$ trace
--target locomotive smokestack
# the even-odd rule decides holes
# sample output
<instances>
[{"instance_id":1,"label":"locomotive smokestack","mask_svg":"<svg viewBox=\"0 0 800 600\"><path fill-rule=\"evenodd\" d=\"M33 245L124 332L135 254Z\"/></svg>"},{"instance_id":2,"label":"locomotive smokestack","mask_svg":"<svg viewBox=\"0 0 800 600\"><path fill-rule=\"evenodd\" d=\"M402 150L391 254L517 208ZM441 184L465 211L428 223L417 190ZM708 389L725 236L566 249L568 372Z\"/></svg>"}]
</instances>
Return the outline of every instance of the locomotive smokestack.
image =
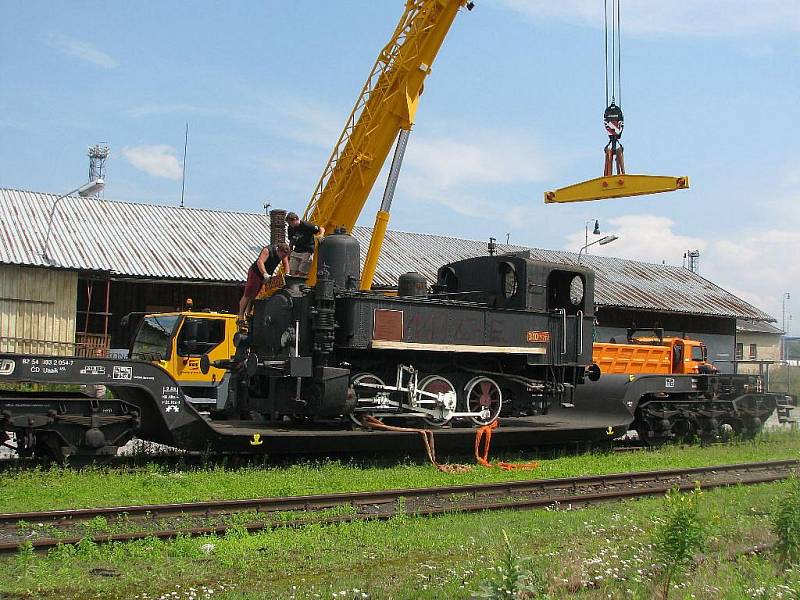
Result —
<instances>
[{"instance_id":1,"label":"locomotive smokestack","mask_svg":"<svg viewBox=\"0 0 800 600\"><path fill-rule=\"evenodd\" d=\"M270 244L285 243L286 241L286 217L287 211L282 209L275 209L270 212Z\"/></svg>"}]
</instances>

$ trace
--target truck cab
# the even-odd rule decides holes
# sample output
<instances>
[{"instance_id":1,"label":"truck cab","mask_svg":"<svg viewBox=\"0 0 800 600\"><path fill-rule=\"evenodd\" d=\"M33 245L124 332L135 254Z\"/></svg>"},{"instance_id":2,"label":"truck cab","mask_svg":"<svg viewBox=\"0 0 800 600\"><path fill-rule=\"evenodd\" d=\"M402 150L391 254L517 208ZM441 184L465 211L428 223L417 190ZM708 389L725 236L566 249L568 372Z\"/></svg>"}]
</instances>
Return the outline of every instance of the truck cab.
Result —
<instances>
[{"instance_id":1,"label":"truck cab","mask_svg":"<svg viewBox=\"0 0 800 600\"><path fill-rule=\"evenodd\" d=\"M152 362L168 372L179 384L190 403L200 406L207 405L211 408L215 406L220 395L220 386L227 371L212 366L206 375L201 372L199 359L206 354L212 363L217 360L227 360L236 352L232 341L237 330L235 315L227 313L183 311L181 312L145 314L141 320L129 350L130 358Z\"/></svg>"},{"instance_id":2,"label":"truck cab","mask_svg":"<svg viewBox=\"0 0 800 600\"><path fill-rule=\"evenodd\" d=\"M707 349L703 341L677 337L664 337L658 329L658 335L650 337L635 337L629 332L628 344L608 343L593 343L593 363L599 368L600 373L611 374L695 374L716 372L716 368L707 361Z\"/></svg>"},{"instance_id":3,"label":"truck cab","mask_svg":"<svg viewBox=\"0 0 800 600\"><path fill-rule=\"evenodd\" d=\"M670 337L662 338L633 338L633 343L638 344L656 345L665 347L670 350L671 364L671 374L697 374L703 371L700 365L712 366L707 361L707 348L702 341L685 338Z\"/></svg>"}]
</instances>

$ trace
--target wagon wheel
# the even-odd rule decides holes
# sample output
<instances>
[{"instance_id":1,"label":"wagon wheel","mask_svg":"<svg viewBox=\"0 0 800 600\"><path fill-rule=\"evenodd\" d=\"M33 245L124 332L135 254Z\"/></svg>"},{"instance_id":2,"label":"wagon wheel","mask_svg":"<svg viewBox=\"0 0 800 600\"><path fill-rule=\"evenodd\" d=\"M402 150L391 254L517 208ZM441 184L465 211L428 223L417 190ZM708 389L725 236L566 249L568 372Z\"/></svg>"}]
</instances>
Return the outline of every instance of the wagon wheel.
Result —
<instances>
[{"instance_id":1,"label":"wagon wheel","mask_svg":"<svg viewBox=\"0 0 800 600\"><path fill-rule=\"evenodd\" d=\"M439 375L429 375L422 380L418 385L418 389L422 391L434 394L442 393L455 392L455 388L449 380ZM443 418L438 418L431 415L420 418L423 422L432 427L442 427L446 425L451 421L451 417Z\"/></svg>"},{"instance_id":2,"label":"wagon wheel","mask_svg":"<svg viewBox=\"0 0 800 600\"><path fill-rule=\"evenodd\" d=\"M351 379L351 386L355 392L357 398L368 398L373 397L378 392L374 388L365 386L362 384L379 385L385 385L384 381L379 377L371 373L359 373ZM361 411L357 412L352 412L348 414L350 420L359 427L364 427L359 417L365 415L371 415L370 411ZM374 417L382 421L383 417Z\"/></svg>"},{"instance_id":3,"label":"wagon wheel","mask_svg":"<svg viewBox=\"0 0 800 600\"><path fill-rule=\"evenodd\" d=\"M489 410L489 417L485 419L478 417L469 417L475 424L483 426L491 423L498 418L502 407L502 393L499 386L493 379L486 377L475 377L466 384L465 389L465 394L467 402L467 409L471 412L478 412L485 408Z\"/></svg>"}]
</instances>

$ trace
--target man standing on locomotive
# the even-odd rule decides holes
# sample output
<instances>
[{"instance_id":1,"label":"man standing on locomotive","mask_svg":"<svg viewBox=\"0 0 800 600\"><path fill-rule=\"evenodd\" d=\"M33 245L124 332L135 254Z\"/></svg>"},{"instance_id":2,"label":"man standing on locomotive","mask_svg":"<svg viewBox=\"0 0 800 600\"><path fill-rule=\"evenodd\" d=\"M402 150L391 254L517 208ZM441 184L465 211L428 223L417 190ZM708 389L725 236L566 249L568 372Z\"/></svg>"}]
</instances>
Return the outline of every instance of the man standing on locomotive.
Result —
<instances>
[{"instance_id":1,"label":"man standing on locomotive","mask_svg":"<svg viewBox=\"0 0 800 600\"><path fill-rule=\"evenodd\" d=\"M288 226L288 237L292 250L289 264L290 266L289 275L307 276L311 265L315 242L315 238L324 236L325 231L324 227L300 220L296 213L291 212L286 215L286 222Z\"/></svg>"},{"instance_id":2,"label":"man standing on locomotive","mask_svg":"<svg viewBox=\"0 0 800 600\"><path fill-rule=\"evenodd\" d=\"M253 301L257 295L267 277L272 275L278 265L282 265L284 274L289 272L289 259L290 249L287 243L279 243L263 247L257 258L251 265L248 271L247 280L240 303L237 324L241 327L246 324L246 316Z\"/></svg>"}]
</instances>

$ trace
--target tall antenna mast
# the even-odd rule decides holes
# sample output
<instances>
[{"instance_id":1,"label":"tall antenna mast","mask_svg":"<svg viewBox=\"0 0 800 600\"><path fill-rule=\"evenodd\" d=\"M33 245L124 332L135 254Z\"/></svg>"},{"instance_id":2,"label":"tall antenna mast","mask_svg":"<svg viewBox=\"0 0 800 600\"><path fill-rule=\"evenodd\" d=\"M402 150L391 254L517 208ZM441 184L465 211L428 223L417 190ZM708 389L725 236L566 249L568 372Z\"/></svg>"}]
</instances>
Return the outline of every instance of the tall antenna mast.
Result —
<instances>
[{"instance_id":1,"label":"tall antenna mast","mask_svg":"<svg viewBox=\"0 0 800 600\"><path fill-rule=\"evenodd\" d=\"M106 172L105 163L111 151L104 141L88 148L88 155L90 160L89 165L89 181L91 182L100 179L105 180ZM100 197L101 190L92 195L94 197Z\"/></svg>"},{"instance_id":2,"label":"tall antenna mast","mask_svg":"<svg viewBox=\"0 0 800 600\"><path fill-rule=\"evenodd\" d=\"M188 143L188 132L189 126L187 121L185 131L185 141L183 158L182 179L182 188L181 193L180 208L184 208L185 181L186 171L186 159Z\"/></svg>"}]
</instances>

